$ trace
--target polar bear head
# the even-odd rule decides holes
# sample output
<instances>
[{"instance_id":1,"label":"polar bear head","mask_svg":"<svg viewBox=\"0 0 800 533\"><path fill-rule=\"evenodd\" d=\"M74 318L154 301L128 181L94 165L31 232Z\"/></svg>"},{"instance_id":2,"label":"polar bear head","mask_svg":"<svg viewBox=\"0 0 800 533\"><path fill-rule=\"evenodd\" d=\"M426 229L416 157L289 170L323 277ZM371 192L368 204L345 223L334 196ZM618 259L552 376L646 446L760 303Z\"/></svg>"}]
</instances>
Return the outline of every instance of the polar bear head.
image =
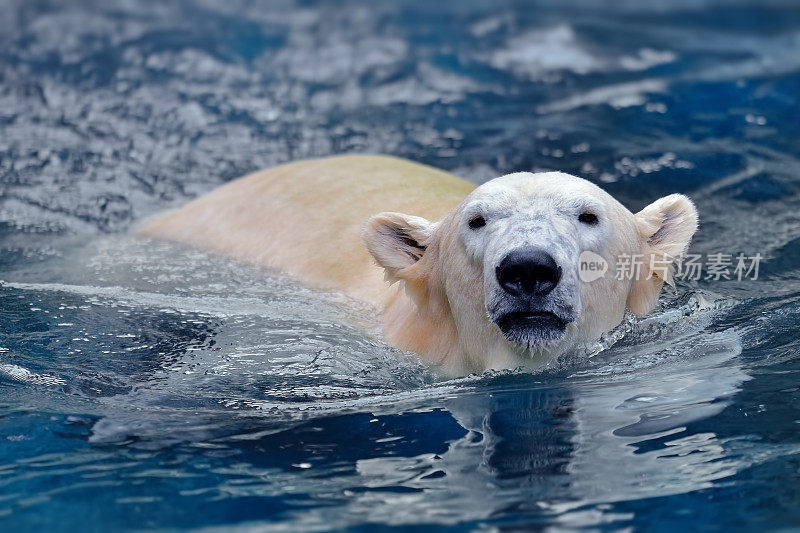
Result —
<instances>
[{"instance_id":1,"label":"polar bear head","mask_svg":"<svg viewBox=\"0 0 800 533\"><path fill-rule=\"evenodd\" d=\"M403 283L408 299L396 299L386 308L385 333L389 342L439 361L452 373L540 365L566 350L595 340L622 321L626 308L640 316L653 309L664 281L671 283L672 261L685 251L697 227L697 212L687 197L675 194L659 199L635 215L597 186L585 180L559 172L537 173L522 172L499 177L478 187L441 221L433 222L416 216L386 212L368 219L361 237L366 247L389 280Z\"/></svg>"}]
</instances>

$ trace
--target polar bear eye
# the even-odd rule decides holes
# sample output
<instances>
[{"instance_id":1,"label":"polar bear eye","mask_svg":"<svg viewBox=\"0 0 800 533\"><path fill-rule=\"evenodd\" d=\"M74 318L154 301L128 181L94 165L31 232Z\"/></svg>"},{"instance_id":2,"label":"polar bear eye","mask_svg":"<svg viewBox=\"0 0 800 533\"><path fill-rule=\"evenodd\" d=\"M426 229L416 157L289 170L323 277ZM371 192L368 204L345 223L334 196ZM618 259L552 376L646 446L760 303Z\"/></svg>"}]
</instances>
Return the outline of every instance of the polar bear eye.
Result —
<instances>
[{"instance_id":1,"label":"polar bear eye","mask_svg":"<svg viewBox=\"0 0 800 533\"><path fill-rule=\"evenodd\" d=\"M468 223L469 227L474 230L478 229L486 225L485 217L478 215L470 219Z\"/></svg>"},{"instance_id":2,"label":"polar bear eye","mask_svg":"<svg viewBox=\"0 0 800 533\"><path fill-rule=\"evenodd\" d=\"M598 217L593 213L587 211L580 214L578 218L580 222L589 225L596 225L598 222Z\"/></svg>"}]
</instances>

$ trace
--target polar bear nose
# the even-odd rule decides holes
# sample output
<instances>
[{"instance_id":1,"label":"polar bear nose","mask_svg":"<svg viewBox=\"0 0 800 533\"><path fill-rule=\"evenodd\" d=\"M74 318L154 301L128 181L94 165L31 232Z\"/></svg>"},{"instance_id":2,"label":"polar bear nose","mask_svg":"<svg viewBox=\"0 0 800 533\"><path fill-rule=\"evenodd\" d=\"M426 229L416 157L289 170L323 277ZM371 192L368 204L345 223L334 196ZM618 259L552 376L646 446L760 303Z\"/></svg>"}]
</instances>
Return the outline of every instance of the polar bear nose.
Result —
<instances>
[{"instance_id":1,"label":"polar bear nose","mask_svg":"<svg viewBox=\"0 0 800 533\"><path fill-rule=\"evenodd\" d=\"M496 269L496 277L501 287L508 293L515 296L543 296L549 293L555 288L561 277L561 270L552 256L543 250L532 247L523 247L510 252L501 262Z\"/></svg>"}]
</instances>

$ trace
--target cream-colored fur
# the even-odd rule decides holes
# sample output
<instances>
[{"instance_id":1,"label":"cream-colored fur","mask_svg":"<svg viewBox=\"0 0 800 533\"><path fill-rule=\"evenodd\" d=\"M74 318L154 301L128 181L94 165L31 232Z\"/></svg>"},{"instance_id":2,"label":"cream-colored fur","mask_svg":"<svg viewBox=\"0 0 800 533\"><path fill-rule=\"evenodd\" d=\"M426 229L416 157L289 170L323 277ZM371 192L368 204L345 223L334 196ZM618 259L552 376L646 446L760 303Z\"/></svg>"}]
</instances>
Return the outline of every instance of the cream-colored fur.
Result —
<instances>
[{"instance_id":1,"label":"cream-colored fur","mask_svg":"<svg viewBox=\"0 0 800 533\"><path fill-rule=\"evenodd\" d=\"M646 272L637 281L614 279L616 261L624 253L673 258L686 249L698 223L692 202L680 195L667 196L634 215L601 189L582 179L559 173L519 173L499 178L479 187L441 171L404 160L382 156L344 156L288 164L245 176L143 226L139 233L209 249L271 269L278 270L317 288L338 290L358 300L383 308L384 337L392 345L418 353L451 375L524 365L534 367L581 343L592 341L619 323L626 308L643 315L652 309L664 281L670 282L670 273ZM570 317L562 338L535 346L520 346L508 341L489 315L502 304L503 295L493 280L498 258L514 247L533 243L553 251L565 273L551 304ZM577 281L577 256L586 249L599 254L612 266L606 276L589 284ZM578 215L589 208L601 218L592 228L578 222ZM467 222L479 212L487 218L485 227L473 231Z\"/></svg>"}]
</instances>

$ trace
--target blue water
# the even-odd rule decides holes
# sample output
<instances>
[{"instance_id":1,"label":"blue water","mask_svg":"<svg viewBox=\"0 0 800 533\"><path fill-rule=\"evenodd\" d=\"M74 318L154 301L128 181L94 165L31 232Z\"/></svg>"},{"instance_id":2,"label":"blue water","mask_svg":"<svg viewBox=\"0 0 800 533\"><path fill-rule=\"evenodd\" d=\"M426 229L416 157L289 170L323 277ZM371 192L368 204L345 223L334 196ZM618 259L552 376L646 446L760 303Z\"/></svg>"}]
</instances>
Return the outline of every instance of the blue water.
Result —
<instances>
[{"instance_id":1,"label":"blue water","mask_svg":"<svg viewBox=\"0 0 800 533\"><path fill-rule=\"evenodd\" d=\"M800 162L800 9L796 2L648 1L437 2L179 1L0 0L0 527L5 531L87 531L206 528L285 531L472 530L780 530L800 528ZM758 280L683 280L646 320L626 322L598 346L595 357L560 361L538 374L510 372L445 381L368 333L373 317L347 301L203 253L133 238L125 232L141 218L186 201L246 172L293 160L342 153L386 153L422 161L478 182L515 170L560 169L595 181L635 210L666 193L683 192L695 198L703 222L692 252L764 255Z\"/></svg>"}]
</instances>

